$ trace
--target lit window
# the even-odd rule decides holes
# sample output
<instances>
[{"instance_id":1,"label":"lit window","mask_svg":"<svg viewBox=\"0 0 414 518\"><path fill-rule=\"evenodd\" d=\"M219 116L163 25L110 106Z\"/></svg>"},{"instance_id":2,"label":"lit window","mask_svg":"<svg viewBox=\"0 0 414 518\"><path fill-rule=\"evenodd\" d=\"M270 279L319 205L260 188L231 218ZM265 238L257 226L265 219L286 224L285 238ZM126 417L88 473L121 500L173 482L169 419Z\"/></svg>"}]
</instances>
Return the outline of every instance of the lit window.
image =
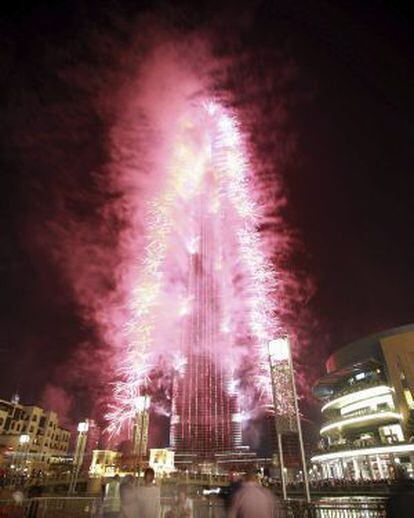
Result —
<instances>
[{"instance_id":1,"label":"lit window","mask_svg":"<svg viewBox=\"0 0 414 518\"><path fill-rule=\"evenodd\" d=\"M395 425L390 425L379 428L379 432L383 442L389 443L402 442L404 441L404 437L401 425L397 424L393 424Z\"/></svg>"},{"instance_id":2,"label":"lit window","mask_svg":"<svg viewBox=\"0 0 414 518\"><path fill-rule=\"evenodd\" d=\"M405 390L404 388L404 393L405 399L407 404L410 409L414 409L414 402L411 391L407 388Z\"/></svg>"}]
</instances>

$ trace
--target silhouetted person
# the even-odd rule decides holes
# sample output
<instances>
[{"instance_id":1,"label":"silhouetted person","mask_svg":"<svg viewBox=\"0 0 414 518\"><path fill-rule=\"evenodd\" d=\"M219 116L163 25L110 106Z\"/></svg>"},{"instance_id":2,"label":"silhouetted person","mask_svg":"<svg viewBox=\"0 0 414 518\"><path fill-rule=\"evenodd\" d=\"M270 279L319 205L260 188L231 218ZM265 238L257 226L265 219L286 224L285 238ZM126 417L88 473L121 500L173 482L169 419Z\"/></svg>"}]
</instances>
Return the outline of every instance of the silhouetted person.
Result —
<instances>
[{"instance_id":1,"label":"silhouetted person","mask_svg":"<svg viewBox=\"0 0 414 518\"><path fill-rule=\"evenodd\" d=\"M154 484L155 473L152 468L147 468L144 473L144 484L137 488L137 493L138 513L137 518L160 518L160 488Z\"/></svg>"},{"instance_id":2,"label":"silhouetted person","mask_svg":"<svg viewBox=\"0 0 414 518\"><path fill-rule=\"evenodd\" d=\"M174 508L176 518L193 518L193 504L192 500L188 497L186 487L180 487L178 493L175 505L175 510Z\"/></svg>"},{"instance_id":3,"label":"silhouetted person","mask_svg":"<svg viewBox=\"0 0 414 518\"><path fill-rule=\"evenodd\" d=\"M386 514L387 518L412 518L414 515L414 487L412 482L408 479L403 471L397 472L395 492L388 500L386 508Z\"/></svg>"},{"instance_id":4,"label":"silhouetted person","mask_svg":"<svg viewBox=\"0 0 414 518\"><path fill-rule=\"evenodd\" d=\"M139 516L138 507L137 488L135 484L135 478L131 475L126 475L122 480L120 486L120 493L121 507L120 518L135 518Z\"/></svg>"},{"instance_id":5,"label":"silhouetted person","mask_svg":"<svg viewBox=\"0 0 414 518\"><path fill-rule=\"evenodd\" d=\"M118 518L120 511L120 479L119 475L115 475L105 486L105 492L103 506L103 514L105 518Z\"/></svg>"},{"instance_id":6,"label":"silhouetted person","mask_svg":"<svg viewBox=\"0 0 414 518\"><path fill-rule=\"evenodd\" d=\"M275 498L269 490L261 486L257 480L257 473L253 471L249 471L246 476L241 488L237 492L234 497L229 514L229 518L274 518L282 516L279 510Z\"/></svg>"},{"instance_id":7,"label":"silhouetted person","mask_svg":"<svg viewBox=\"0 0 414 518\"><path fill-rule=\"evenodd\" d=\"M230 479L230 482L228 487L224 494L224 501L225 509L228 511L231 507L235 497L238 491L242 488L243 480L238 476L232 475Z\"/></svg>"}]
</instances>

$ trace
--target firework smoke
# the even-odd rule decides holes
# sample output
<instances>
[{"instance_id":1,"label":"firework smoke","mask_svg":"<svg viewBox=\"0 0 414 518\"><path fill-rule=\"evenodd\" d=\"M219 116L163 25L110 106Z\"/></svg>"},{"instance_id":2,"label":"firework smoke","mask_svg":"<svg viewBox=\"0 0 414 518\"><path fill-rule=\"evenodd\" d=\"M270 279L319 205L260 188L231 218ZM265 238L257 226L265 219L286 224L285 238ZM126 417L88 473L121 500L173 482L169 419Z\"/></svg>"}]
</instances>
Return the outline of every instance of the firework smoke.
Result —
<instances>
[{"instance_id":1,"label":"firework smoke","mask_svg":"<svg viewBox=\"0 0 414 518\"><path fill-rule=\"evenodd\" d=\"M144 380L150 377L156 409L165 415L169 410L166 400L172 363L179 364L181 358L174 347L181 314L187 311L180 267L165 259L174 249L171 239L190 248L198 245L187 232L184 213L177 214L171 195L171 185L179 190L181 179L174 176L174 164L179 163L177 136L185 119L198 119L215 110L215 125L224 125L232 142L228 156L231 163L224 172L227 194L234 211L234 236L230 227L226 231L235 251L229 259L228 274L236 283L229 294L229 321L223 323L235 336L238 351L225 353L234 373L234 384L247 417L257 397L267 397L267 374L262 369L263 347L270 334L278 333L283 316L290 312L298 283L276 263L285 261L292 246L291 235L279 214L286 202L277 170L278 158L272 164L264 158L270 149L262 146L268 126L263 100L240 71L246 63L231 56L218 59L203 37L179 36L142 22L140 35L126 48L115 40L98 34L90 45L95 51L104 47L109 65L97 65L91 72L80 55L78 64L59 71L59 77L68 87L82 91L82 100L50 107L36 124L36 139L24 142L27 163L34 161L29 152L41 144L50 151L43 165L56 171L53 183L47 189L55 195L52 207L38 206L38 217L46 223L29 241L33 250L42 258L48 250L63 276L63 287L77 306L86 327L92 330L56 372L54 383L84 396L94 404L95 416L101 416L110 406L110 421L119 426L117 408L122 407L127 418L131 417L134 400ZM195 165L203 153L181 163L182 178L193 178ZM205 147L203 132L191 137L190 154ZM142 324L149 313L164 325L155 328L154 323ZM286 142L271 141L278 150L286 147ZM279 106L273 116L285 118ZM144 335L151 347L142 347ZM129 34L133 32L129 26L123 29Z\"/></svg>"}]
</instances>

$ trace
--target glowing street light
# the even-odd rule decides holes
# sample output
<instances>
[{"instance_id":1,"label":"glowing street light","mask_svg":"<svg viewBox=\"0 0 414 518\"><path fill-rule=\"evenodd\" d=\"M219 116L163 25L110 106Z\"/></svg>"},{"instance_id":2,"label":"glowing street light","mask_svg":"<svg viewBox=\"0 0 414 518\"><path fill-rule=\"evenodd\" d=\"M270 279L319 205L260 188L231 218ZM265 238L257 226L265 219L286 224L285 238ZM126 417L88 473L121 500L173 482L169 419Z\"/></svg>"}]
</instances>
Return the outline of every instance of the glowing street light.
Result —
<instances>
[{"instance_id":1,"label":"glowing street light","mask_svg":"<svg viewBox=\"0 0 414 518\"><path fill-rule=\"evenodd\" d=\"M89 429L89 424L87 420L83 422L81 422L79 423L77 429L78 432L81 433L87 433Z\"/></svg>"},{"instance_id":2,"label":"glowing street light","mask_svg":"<svg viewBox=\"0 0 414 518\"><path fill-rule=\"evenodd\" d=\"M27 434L21 434L18 439L19 447L21 453L19 453L20 460L18 462L18 469L21 470L25 471L27 459L28 451L30 440L30 436Z\"/></svg>"},{"instance_id":3,"label":"glowing street light","mask_svg":"<svg viewBox=\"0 0 414 518\"><path fill-rule=\"evenodd\" d=\"M278 338L270 341L268 345L269 351L269 355L271 359L276 362L289 360L290 354L290 350L289 343L287 338Z\"/></svg>"},{"instance_id":4,"label":"glowing street light","mask_svg":"<svg viewBox=\"0 0 414 518\"><path fill-rule=\"evenodd\" d=\"M70 495L70 493L74 493L76 490L76 486L79 475L80 470L82 465L85 451L89 427L89 421L87 418L85 421L78 423L77 429L78 433L75 453L73 461L73 469L68 491Z\"/></svg>"},{"instance_id":5,"label":"glowing street light","mask_svg":"<svg viewBox=\"0 0 414 518\"><path fill-rule=\"evenodd\" d=\"M19 436L19 444L22 445L28 444L30 440L30 436L26 434L23 434Z\"/></svg>"}]
</instances>

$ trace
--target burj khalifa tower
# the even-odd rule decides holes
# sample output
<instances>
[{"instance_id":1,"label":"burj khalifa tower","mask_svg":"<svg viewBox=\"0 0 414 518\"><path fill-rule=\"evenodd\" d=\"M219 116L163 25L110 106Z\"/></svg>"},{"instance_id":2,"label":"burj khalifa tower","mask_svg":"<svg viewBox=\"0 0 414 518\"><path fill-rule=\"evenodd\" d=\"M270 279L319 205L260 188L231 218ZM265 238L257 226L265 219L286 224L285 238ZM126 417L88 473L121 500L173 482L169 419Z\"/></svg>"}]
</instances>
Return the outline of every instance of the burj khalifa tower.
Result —
<instances>
[{"instance_id":1,"label":"burj khalifa tower","mask_svg":"<svg viewBox=\"0 0 414 518\"><path fill-rule=\"evenodd\" d=\"M225 210L220 199L220 182L213 167L205 171L200 183L199 190L190 201L188 208L188 214L193 230L192 238L186 251L188 277L186 283L190 310L184 319L181 334L181 347L184 363L182 370L174 379L171 427L171 445L177 452L194 454L203 458L211 458L214 453L234 451L241 443L241 427L236 397L231 392L231 373L226 362L228 357L225 352L229 347L233 338L226 327L226 302L227 284L232 280L226 277L224 264L226 253L225 248L231 244L225 242L223 229L226 224Z\"/></svg>"}]
</instances>

